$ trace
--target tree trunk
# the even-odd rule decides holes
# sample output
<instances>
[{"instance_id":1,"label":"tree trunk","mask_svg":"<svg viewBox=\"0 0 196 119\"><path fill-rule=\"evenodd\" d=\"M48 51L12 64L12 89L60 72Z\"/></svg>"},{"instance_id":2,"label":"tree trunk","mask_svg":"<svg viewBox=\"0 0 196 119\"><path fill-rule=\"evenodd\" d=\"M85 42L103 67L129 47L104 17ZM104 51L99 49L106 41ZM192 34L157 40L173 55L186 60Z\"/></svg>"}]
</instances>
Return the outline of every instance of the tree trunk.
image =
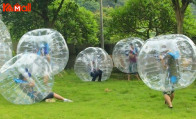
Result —
<instances>
[{"instance_id":1,"label":"tree trunk","mask_svg":"<svg viewBox=\"0 0 196 119\"><path fill-rule=\"evenodd\" d=\"M191 1L192 0L181 0L182 3L181 7L179 1L180 0L172 0L173 7L176 15L177 29L177 33L179 34L183 34L183 28L184 14L186 10L186 9Z\"/></svg>"},{"instance_id":2,"label":"tree trunk","mask_svg":"<svg viewBox=\"0 0 196 119\"><path fill-rule=\"evenodd\" d=\"M177 27L177 33L179 34L183 34L183 25L184 15L181 15L183 14L177 11L179 13L176 13Z\"/></svg>"},{"instance_id":3,"label":"tree trunk","mask_svg":"<svg viewBox=\"0 0 196 119\"><path fill-rule=\"evenodd\" d=\"M103 28L103 13L102 4L102 0L100 0L100 38L101 44L101 48L104 49L104 41Z\"/></svg>"}]
</instances>

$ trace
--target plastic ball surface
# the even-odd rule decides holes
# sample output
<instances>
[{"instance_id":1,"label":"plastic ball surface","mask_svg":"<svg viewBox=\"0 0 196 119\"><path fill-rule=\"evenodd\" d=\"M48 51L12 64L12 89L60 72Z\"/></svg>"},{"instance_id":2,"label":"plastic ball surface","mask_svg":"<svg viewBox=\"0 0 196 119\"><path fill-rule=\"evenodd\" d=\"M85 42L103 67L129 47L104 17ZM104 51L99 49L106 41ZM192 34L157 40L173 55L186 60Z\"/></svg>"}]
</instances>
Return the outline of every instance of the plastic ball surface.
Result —
<instances>
[{"instance_id":1,"label":"plastic ball surface","mask_svg":"<svg viewBox=\"0 0 196 119\"><path fill-rule=\"evenodd\" d=\"M42 57L35 54L20 54L14 57L4 64L0 70L0 91L4 98L8 100L10 102L16 104L31 104L42 101L49 93L51 91L53 84L53 79L51 75L50 76L51 70L51 68L47 61L47 60Z\"/></svg>"},{"instance_id":2,"label":"plastic ball surface","mask_svg":"<svg viewBox=\"0 0 196 119\"><path fill-rule=\"evenodd\" d=\"M0 69L4 64L5 63L12 58L12 52L8 44L4 43L0 41Z\"/></svg>"},{"instance_id":3,"label":"plastic ball surface","mask_svg":"<svg viewBox=\"0 0 196 119\"><path fill-rule=\"evenodd\" d=\"M75 63L74 68L76 74L81 80L86 81L103 81L107 80L110 76L112 71L113 65L113 63L111 57L109 56L107 52L106 53L103 49L96 47L89 47L82 51L77 55Z\"/></svg>"},{"instance_id":4,"label":"plastic ball surface","mask_svg":"<svg viewBox=\"0 0 196 119\"><path fill-rule=\"evenodd\" d=\"M170 34L172 35L167 35L159 36L152 38L146 41L139 54L138 59L138 68L139 74L145 84L149 87L156 90L163 91L172 91L177 89L184 88L188 86L195 80L196 76L196 50L195 45L191 40L191 39L183 35L177 34Z\"/></svg>"},{"instance_id":5,"label":"plastic ball surface","mask_svg":"<svg viewBox=\"0 0 196 119\"><path fill-rule=\"evenodd\" d=\"M41 56L45 57L48 61L52 68L52 75L57 74L63 70L64 70L69 58L69 51L66 43L64 38L63 37L58 31L51 29L35 29L37 30L30 31L23 35L18 44L17 49L17 54L24 53L34 53Z\"/></svg>"},{"instance_id":6,"label":"plastic ball surface","mask_svg":"<svg viewBox=\"0 0 196 119\"><path fill-rule=\"evenodd\" d=\"M5 24L0 20L0 42L3 43L7 44L10 48L12 51L12 43L10 34Z\"/></svg>"},{"instance_id":7,"label":"plastic ball surface","mask_svg":"<svg viewBox=\"0 0 196 119\"><path fill-rule=\"evenodd\" d=\"M137 70L137 61L138 57L137 59L140 50L144 43L142 39L134 37L132 37L125 39L121 40L118 42L117 43L114 48L112 56L114 64L114 66L118 68L121 71L125 73L135 73L139 72Z\"/></svg>"}]
</instances>

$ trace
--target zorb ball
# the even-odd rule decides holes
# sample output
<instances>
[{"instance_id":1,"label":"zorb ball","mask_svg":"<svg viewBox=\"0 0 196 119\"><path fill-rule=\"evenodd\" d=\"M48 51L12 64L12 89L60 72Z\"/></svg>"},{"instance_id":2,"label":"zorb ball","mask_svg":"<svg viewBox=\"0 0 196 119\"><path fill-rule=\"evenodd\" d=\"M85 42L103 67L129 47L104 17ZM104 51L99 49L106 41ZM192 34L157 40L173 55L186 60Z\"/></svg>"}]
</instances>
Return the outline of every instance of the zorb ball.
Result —
<instances>
[{"instance_id":1,"label":"zorb ball","mask_svg":"<svg viewBox=\"0 0 196 119\"><path fill-rule=\"evenodd\" d=\"M17 54L24 53L34 53L40 56L41 56L45 57L51 66L52 68L52 75L57 74L63 70L64 70L69 58L69 51L66 43L64 38L63 37L58 31L51 29L39 29L31 31L30 31L23 35L18 44L17 49Z\"/></svg>"},{"instance_id":2,"label":"zorb ball","mask_svg":"<svg viewBox=\"0 0 196 119\"><path fill-rule=\"evenodd\" d=\"M8 30L7 29L7 28L4 23L0 20L0 43L4 43L7 44L10 48L12 51L12 43L10 34Z\"/></svg>"},{"instance_id":3,"label":"zorb ball","mask_svg":"<svg viewBox=\"0 0 196 119\"><path fill-rule=\"evenodd\" d=\"M5 63L0 70L0 91L4 98L8 100L10 102L16 104L31 104L42 101L50 92L52 88L53 84L53 79L51 76L51 68L47 60L42 57L35 54L29 54L20 54L14 57Z\"/></svg>"},{"instance_id":4,"label":"zorb ball","mask_svg":"<svg viewBox=\"0 0 196 119\"><path fill-rule=\"evenodd\" d=\"M97 47L89 47L82 51L77 55L75 63L74 68L76 74L81 80L86 81L96 81L94 80L102 81L107 80L110 76L112 71L113 65L113 63L111 57L108 55L109 54L102 49Z\"/></svg>"},{"instance_id":5,"label":"zorb ball","mask_svg":"<svg viewBox=\"0 0 196 119\"><path fill-rule=\"evenodd\" d=\"M0 69L4 64L5 63L12 58L12 52L8 44L5 43L0 41Z\"/></svg>"},{"instance_id":6,"label":"zorb ball","mask_svg":"<svg viewBox=\"0 0 196 119\"><path fill-rule=\"evenodd\" d=\"M188 86L195 80L196 76L196 51L195 44L187 37L183 35L177 34L173 34L171 35L164 35L155 37L147 40L141 50L138 57L138 68L139 74L145 84L149 87L156 90L163 91L172 91L177 89L184 88Z\"/></svg>"},{"instance_id":7,"label":"zorb ball","mask_svg":"<svg viewBox=\"0 0 196 119\"><path fill-rule=\"evenodd\" d=\"M144 43L142 39L134 37L130 37L132 38L129 38L121 40L118 42L117 43L114 48L112 56L114 64L114 66L118 68L121 71L125 73L135 73L139 72L137 70L137 61L139 52Z\"/></svg>"}]
</instances>

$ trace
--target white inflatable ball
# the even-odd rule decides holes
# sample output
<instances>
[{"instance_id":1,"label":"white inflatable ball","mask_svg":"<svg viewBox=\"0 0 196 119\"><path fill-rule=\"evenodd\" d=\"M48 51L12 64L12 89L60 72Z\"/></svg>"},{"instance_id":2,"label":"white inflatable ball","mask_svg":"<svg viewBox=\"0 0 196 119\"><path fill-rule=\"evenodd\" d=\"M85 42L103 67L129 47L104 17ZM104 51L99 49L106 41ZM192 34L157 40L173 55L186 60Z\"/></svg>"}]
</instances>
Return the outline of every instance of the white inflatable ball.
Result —
<instances>
[{"instance_id":1,"label":"white inflatable ball","mask_svg":"<svg viewBox=\"0 0 196 119\"><path fill-rule=\"evenodd\" d=\"M110 76L112 71L113 65L113 63L111 57L108 55L109 54L102 49L97 47L89 47L82 51L77 55L75 63L74 68L76 74L81 80L86 81L103 81L107 80Z\"/></svg>"},{"instance_id":2,"label":"white inflatable ball","mask_svg":"<svg viewBox=\"0 0 196 119\"><path fill-rule=\"evenodd\" d=\"M51 29L35 29L37 30L30 31L23 35L18 44L17 49L17 54L24 53L34 53L41 56L45 57L51 66L53 75L56 74L57 74L63 70L64 70L69 58L69 51L66 43L64 38L63 37L58 31Z\"/></svg>"},{"instance_id":3,"label":"white inflatable ball","mask_svg":"<svg viewBox=\"0 0 196 119\"><path fill-rule=\"evenodd\" d=\"M5 63L12 58L12 52L8 44L5 43L0 41L0 69L4 64Z\"/></svg>"},{"instance_id":4,"label":"white inflatable ball","mask_svg":"<svg viewBox=\"0 0 196 119\"><path fill-rule=\"evenodd\" d=\"M172 91L177 89L184 88L188 86L195 80L196 76L196 50L195 45L191 40L191 39L183 35L177 34L170 34L172 35L167 35L159 36L152 38L146 41L139 54L138 59L138 68L139 74L142 79L147 86L153 89L161 91Z\"/></svg>"},{"instance_id":5,"label":"white inflatable ball","mask_svg":"<svg viewBox=\"0 0 196 119\"><path fill-rule=\"evenodd\" d=\"M114 64L114 66L118 68L121 71L125 73L135 73L139 72L137 70L137 61L139 52L144 43L142 39L134 37L132 37L125 39L121 40L118 42L117 43L114 48L112 56Z\"/></svg>"},{"instance_id":6,"label":"white inflatable ball","mask_svg":"<svg viewBox=\"0 0 196 119\"><path fill-rule=\"evenodd\" d=\"M12 51L12 43L10 34L5 24L0 20L0 42L3 43L7 44L10 48Z\"/></svg>"},{"instance_id":7,"label":"white inflatable ball","mask_svg":"<svg viewBox=\"0 0 196 119\"><path fill-rule=\"evenodd\" d=\"M16 104L31 104L42 101L50 92L52 88L53 84L53 79L51 75L51 68L47 60L42 57L35 54L19 54L8 61L4 64L0 70L0 91L4 98L8 100L10 102Z\"/></svg>"}]
</instances>

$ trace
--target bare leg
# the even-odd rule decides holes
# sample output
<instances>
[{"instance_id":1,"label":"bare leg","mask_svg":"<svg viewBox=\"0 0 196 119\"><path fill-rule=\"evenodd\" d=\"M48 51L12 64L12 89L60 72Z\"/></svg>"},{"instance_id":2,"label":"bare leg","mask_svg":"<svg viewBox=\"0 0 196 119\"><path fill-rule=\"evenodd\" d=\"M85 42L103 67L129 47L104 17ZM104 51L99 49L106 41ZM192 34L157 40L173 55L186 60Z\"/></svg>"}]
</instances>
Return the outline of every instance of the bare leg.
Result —
<instances>
[{"instance_id":1,"label":"bare leg","mask_svg":"<svg viewBox=\"0 0 196 119\"><path fill-rule=\"evenodd\" d=\"M128 82L130 79L130 74L128 74Z\"/></svg>"},{"instance_id":2,"label":"bare leg","mask_svg":"<svg viewBox=\"0 0 196 119\"><path fill-rule=\"evenodd\" d=\"M140 80L140 78L138 74L136 74L137 79Z\"/></svg>"},{"instance_id":3,"label":"bare leg","mask_svg":"<svg viewBox=\"0 0 196 119\"><path fill-rule=\"evenodd\" d=\"M55 93L54 94L54 98L55 98L59 100L63 100L65 102L73 102L73 101L65 98Z\"/></svg>"},{"instance_id":4,"label":"bare leg","mask_svg":"<svg viewBox=\"0 0 196 119\"><path fill-rule=\"evenodd\" d=\"M164 98L169 107L173 107L172 104L170 96L166 94L164 94Z\"/></svg>"},{"instance_id":5,"label":"bare leg","mask_svg":"<svg viewBox=\"0 0 196 119\"><path fill-rule=\"evenodd\" d=\"M46 75L44 77L44 84L46 85L48 83L49 77L50 76Z\"/></svg>"},{"instance_id":6,"label":"bare leg","mask_svg":"<svg viewBox=\"0 0 196 119\"><path fill-rule=\"evenodd\" d=\"M171 99L171 103L173 101L174 97L174 93L172 93L170 97Z\"/></svg>"},{"instance_id":7,"label":"bare leg","mask_svg":"<svg viewBox=\"0 0 196 119\"><path fill-rule=\"evenodd\" d=\"M59 100L64 100L65 98L55 93L54 94L54 98L55 98Z\"/></svg>"},{"instance_id":8,"label":"bare leg","mask_svg":"<svg viewBox=\"0 0 196 119\"><path fill-rule=\"evenodd\" d=\"M48 53L46 56L46 58L50 64L50 57Z\"/></svg>"}]
</instances>

